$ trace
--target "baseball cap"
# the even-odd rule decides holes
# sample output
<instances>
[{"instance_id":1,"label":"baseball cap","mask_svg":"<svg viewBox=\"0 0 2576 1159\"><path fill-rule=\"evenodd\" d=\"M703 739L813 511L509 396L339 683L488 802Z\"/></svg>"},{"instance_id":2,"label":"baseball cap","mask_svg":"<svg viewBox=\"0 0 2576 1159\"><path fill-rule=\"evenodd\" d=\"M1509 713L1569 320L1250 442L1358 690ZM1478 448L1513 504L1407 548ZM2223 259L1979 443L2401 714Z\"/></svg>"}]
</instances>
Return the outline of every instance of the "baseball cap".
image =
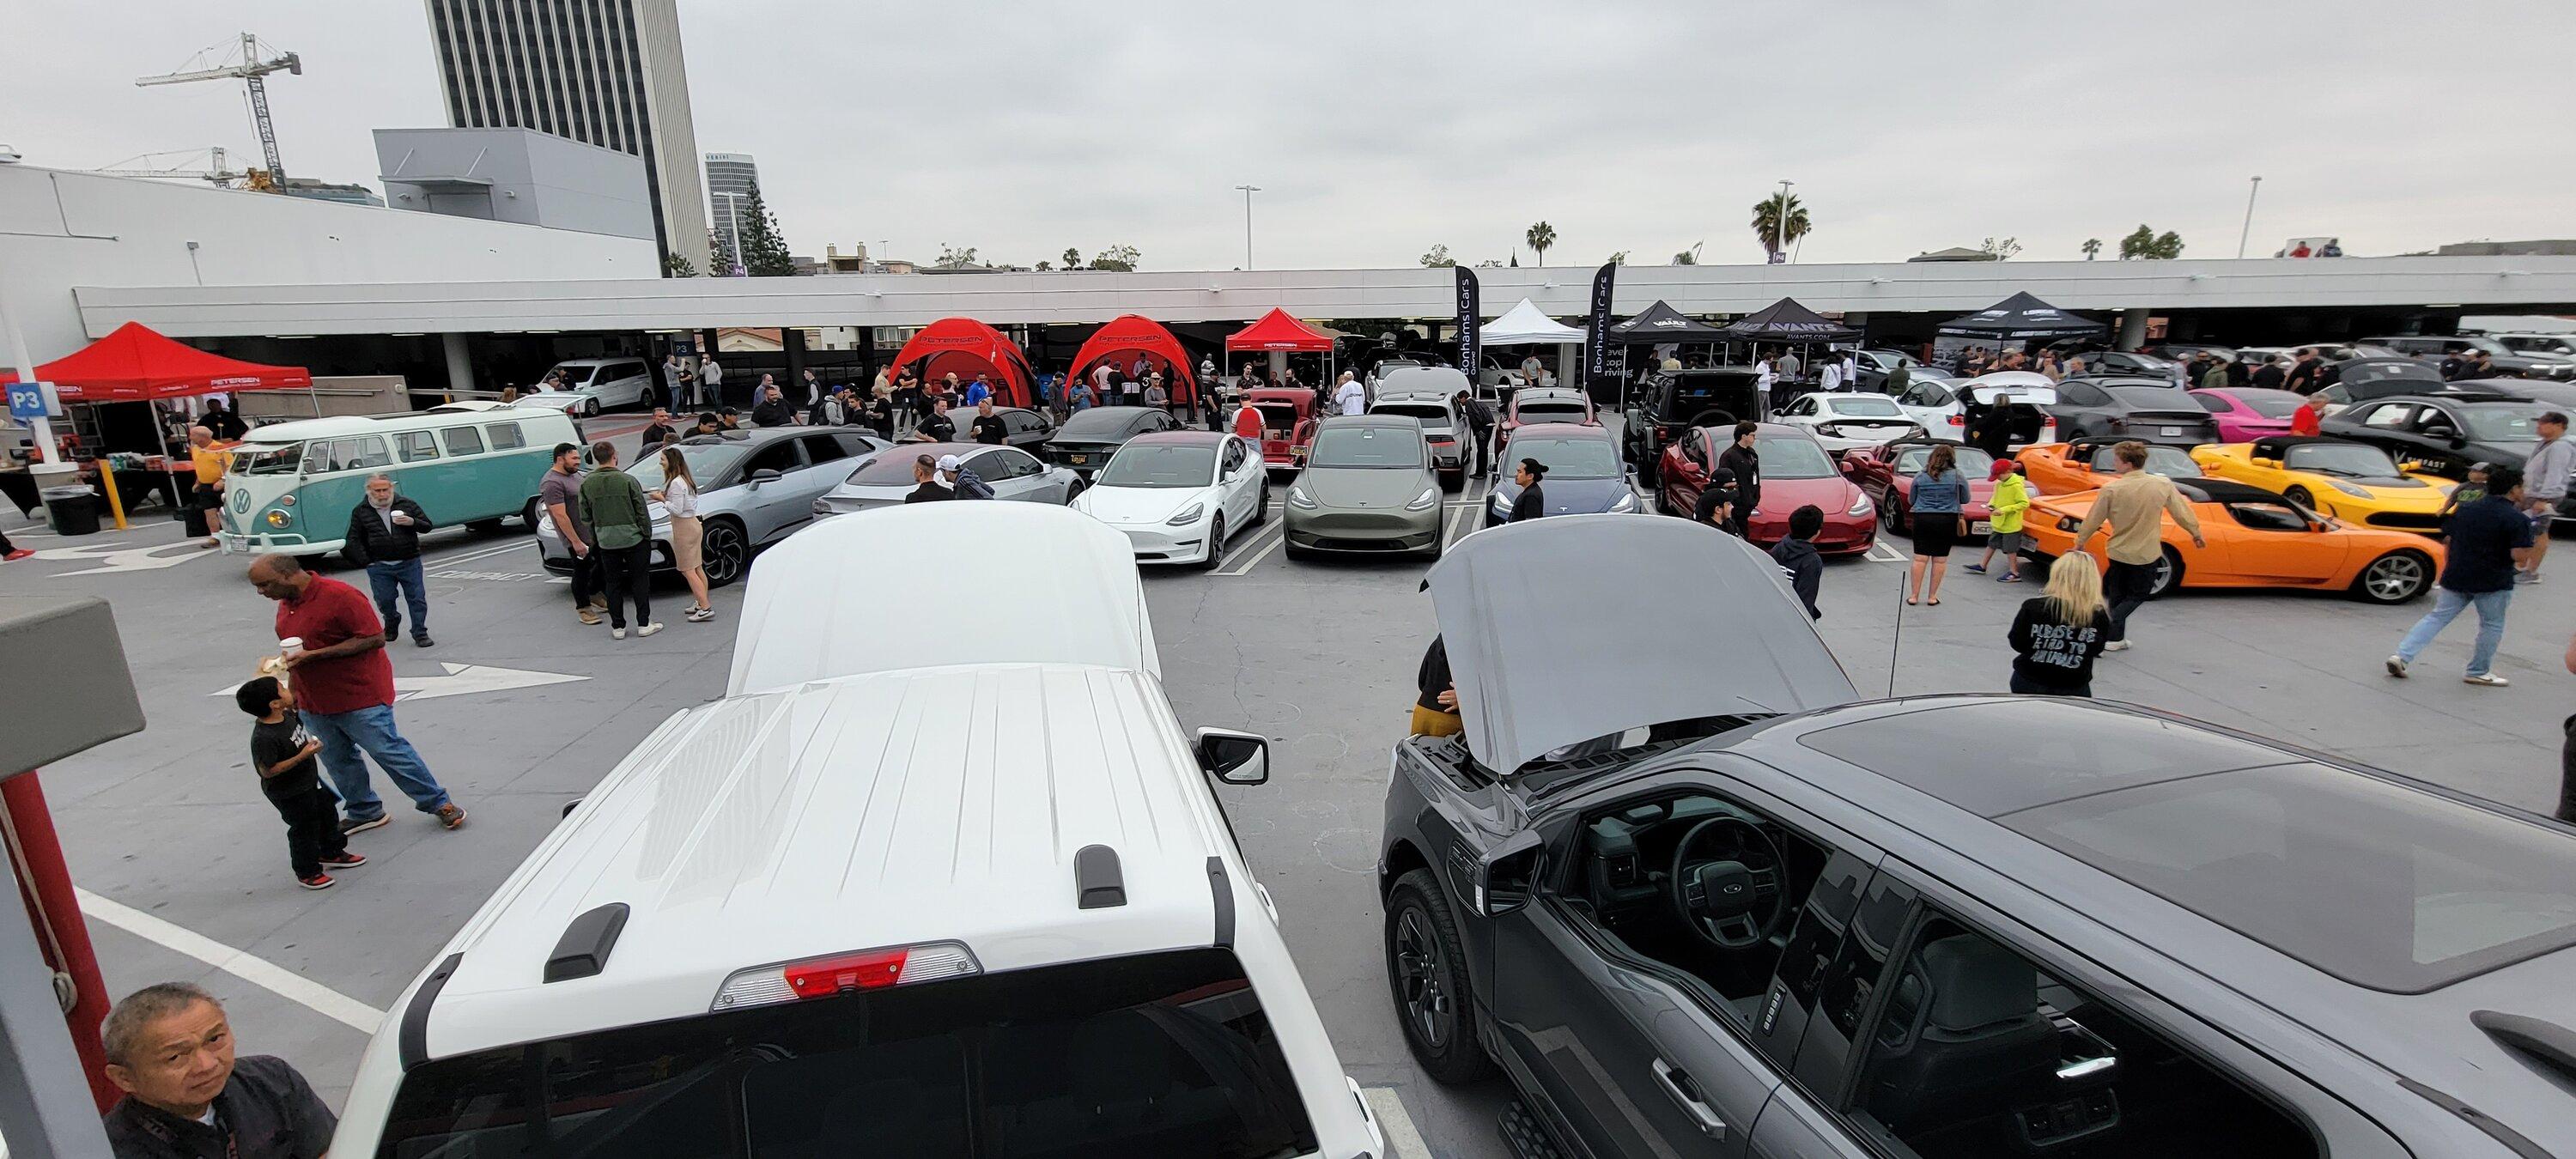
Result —
<instances>
[{"instance_id":1,"label":"baseball cap","mask_svg":"<svg viewBox=\"0 0 2576 1159\"><path fill-rule=\"evenodd\" d=\"M2014 462L2009 459L1998 459L1993 463L1990 473L1990 480L1999 480L2006 475L2011 473L2014 468Z\"/></svg>"},{"instance_id":2,"label":"baseball cap","mask_svg":"<svg viewBox=\"0 0 2576 1159\"><path fill-rule=\"evenodd\" d=\"M961 469L961 460L957 455L951 454L939 456L935 465L938 470L945 471L955 471Z\"/></svg>"}]
</instances>

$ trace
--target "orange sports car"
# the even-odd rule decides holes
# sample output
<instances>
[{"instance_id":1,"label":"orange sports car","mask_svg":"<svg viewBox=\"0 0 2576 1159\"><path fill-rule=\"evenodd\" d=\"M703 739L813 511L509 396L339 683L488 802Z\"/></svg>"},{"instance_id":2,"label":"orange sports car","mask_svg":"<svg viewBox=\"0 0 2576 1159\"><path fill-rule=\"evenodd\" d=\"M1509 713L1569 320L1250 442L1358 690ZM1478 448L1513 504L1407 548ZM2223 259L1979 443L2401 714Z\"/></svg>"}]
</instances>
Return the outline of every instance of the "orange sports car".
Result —
<instances>
[{"instance_id":1,"label":"orange sports car","mask_svg":"<svg viewBox=\"0 0 2576 1159\"><path fill-rule=\"evenodd\" d=\"M2030 445L2015 453L2014 458L2023 466L2023 472L2035 496L2069 495L2098 488L2115 476L2113 447L2123 439L2089 436L2067 442ZM2187 449L2150 443L2146 471L2178 480L2200 478L2206 473Z\"/></svg>"},{"instance_id":2,"label":"orange sports car","mask_svg":"<svg viewBox=\"0 0 2576 1159\"><path fill-rule=\"evenodd\" d=\"M2432 587L2442 561L2442 547L2418 534L2342 524L2288 501L2276 493L2226 479L2176 479L2176 485L2197 516L2208 546L2196 549L2189 535L2168 518L2162 522L2163 559L2152 590L2160 596L2179 588L2273 588L2342 591L2369 602L2397 605L2417 598ZM2099 491L2033 499L2023 527L2035 553L2052 558L2072 550L2073 535ZM2107 567L2104 538L2098 532L2091 548Z\"/></svg>"}]
</instances>

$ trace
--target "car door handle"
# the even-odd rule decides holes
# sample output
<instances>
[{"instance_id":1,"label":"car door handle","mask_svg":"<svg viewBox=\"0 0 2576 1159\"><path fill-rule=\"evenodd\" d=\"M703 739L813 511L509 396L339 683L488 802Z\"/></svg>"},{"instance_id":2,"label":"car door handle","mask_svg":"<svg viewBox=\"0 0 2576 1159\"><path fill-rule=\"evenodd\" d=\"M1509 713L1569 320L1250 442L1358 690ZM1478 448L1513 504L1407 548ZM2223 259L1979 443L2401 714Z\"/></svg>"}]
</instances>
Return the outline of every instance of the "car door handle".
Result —
<instances>
[{"instance_id":1,"label":"car door handle","mask_svg":"<svg viewBox=\"0 0 2576 1159\"><path fill-rule=\"evenodd\" d=\"M1652 1062L1653 1073L1662 1089L1695 1121L1702 1133L1715 1140L1724 1140L1727 1126L1719 1115L1696 1094L1687 1076L1661 1059Z\"/></svg>"}]
</instances>

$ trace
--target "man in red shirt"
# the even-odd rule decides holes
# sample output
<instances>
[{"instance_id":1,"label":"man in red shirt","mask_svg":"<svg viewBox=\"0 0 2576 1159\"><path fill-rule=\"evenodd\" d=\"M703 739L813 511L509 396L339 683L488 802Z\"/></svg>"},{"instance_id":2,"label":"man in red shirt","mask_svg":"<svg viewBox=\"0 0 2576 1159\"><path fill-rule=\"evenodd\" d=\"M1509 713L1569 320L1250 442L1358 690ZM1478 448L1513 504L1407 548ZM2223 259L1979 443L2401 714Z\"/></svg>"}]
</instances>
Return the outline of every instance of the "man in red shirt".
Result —
<instances>
[{"instance_id":1,"label":"man in red shirt","mask_svg":"<svg viewBox=\"0 0 2576 1159\"><path fill-rule=\"evenodd\" d=\"M2317 435L2321 433L2320 423L2323 401L2319 396L2311 394L2305 397L2293 413L2291 431L2293 435Z\"/></svg>"},{"instance_id":2,"label":"man in red shirt","mask_svg":"<svg viewBox=\"0 0 2576 1159\"><path fill-rule=\"evenodd\" d=\"M1257 407L1246 403L1238 407L1233 420L1233 433L1250 444L1249 448L1256 457L1260 455L1264 428L1263 416Z\"/></svg>"},{"instance_id":3,"label":"man in red shirt","mask_svg":"<svg viewBox=\"0 0 2576 1159\"><path fill-rule=\"evenodd\" d=\"M260 557L249 568L249 579L261 594L279 603L274 627L279 640L300 636L303 649L286 658L304 724L321 746L320 759L344 803L343 833L352 833L388 824L383 803L373 789L361 751L375 761L422 812L433 814L447 830L461 827L467 815L439 785L411 743L397 732L391 708L395 695L392 666L383 649L385 632L369 597L343 582L310 574L290 555L273 554Z\"/></svg>"}]
</instances>

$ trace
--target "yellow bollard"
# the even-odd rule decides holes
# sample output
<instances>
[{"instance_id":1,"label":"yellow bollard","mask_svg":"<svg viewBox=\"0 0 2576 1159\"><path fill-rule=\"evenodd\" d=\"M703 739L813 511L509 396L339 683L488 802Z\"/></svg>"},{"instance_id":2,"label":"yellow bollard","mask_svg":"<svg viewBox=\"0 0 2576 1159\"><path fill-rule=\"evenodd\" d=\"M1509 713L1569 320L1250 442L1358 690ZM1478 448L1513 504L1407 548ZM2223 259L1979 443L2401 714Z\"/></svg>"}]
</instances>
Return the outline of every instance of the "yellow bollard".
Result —
<instances>
[{"instance_id":1,"label":"yellow bollard","mask_svg":"<svg viewBox=\"0 0 2576 1159\"><path fill-rule=\"evenodd\" d=\"M113 477L113 470L108 460L98 459L101 485L107 499L116 530L123 531L128 529L128 523L121 503L121 499Z\"/></svg>"}]
</instances>

